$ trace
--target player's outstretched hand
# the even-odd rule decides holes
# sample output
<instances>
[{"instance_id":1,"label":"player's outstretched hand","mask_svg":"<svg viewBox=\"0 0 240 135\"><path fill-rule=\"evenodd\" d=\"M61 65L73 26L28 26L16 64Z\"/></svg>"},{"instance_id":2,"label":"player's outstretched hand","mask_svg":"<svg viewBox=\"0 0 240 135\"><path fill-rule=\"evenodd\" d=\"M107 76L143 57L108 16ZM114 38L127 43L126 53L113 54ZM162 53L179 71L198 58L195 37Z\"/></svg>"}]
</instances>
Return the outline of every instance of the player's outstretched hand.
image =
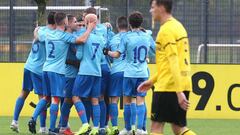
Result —
<instances>
[{"instance_id":1,"label":"player's outstretched hand","mask_svg":"<svg viewBox=\"0 0 240 135\"><path fill-rule=\"evenodd\" d=\"M146 92L150 89L152 89L150 88L154 85L153 84L151 80L146 80L148 81L145 81L139 85L137 89L139 93L140 92Z\"/></svg>"},{"instance_id":2,"label":"player's outstretched hand","mask_svg":"<svg viewBox=\"0 0 240 135\"><path fill-rule=\"evenodd\" d=\"M103 48L103 53L104 55L108 55L109 49L107 48Z\"/></svg>"},{"instance_id":3,"label":"player's outstretched hand","mask_svg":"<svg viewBox=\"0 0 240 135\"><path fill-rule=\"evenodd\" d=\"M181 108L186 111L188 110L190 104L185 95L183 92L177 92L178 102Z\"/></svg>"}]
</instances>

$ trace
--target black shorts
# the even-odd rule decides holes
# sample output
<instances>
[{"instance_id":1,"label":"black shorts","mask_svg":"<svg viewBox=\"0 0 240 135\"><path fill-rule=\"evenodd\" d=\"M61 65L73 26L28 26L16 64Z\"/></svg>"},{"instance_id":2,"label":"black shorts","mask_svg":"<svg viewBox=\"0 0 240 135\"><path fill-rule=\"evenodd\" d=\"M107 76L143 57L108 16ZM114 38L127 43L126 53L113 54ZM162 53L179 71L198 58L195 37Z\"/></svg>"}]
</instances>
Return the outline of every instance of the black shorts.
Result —
<instances>
[{"instance_id":1,"label":"black shorts","mask_svg":"<svg viewBox=\"0 0 240 135\"><path fill-rule=\"evenodd\" d=\"M174 92L154 92L153 95L152 101L151 120L153 121L162 123L163 122L167 122L175 124L181 127L183 127L187 125L186 116L186 111L181 108L178 103L178 99L176 93ZM185 91L184 94L185 94L187 99L189 99L189 92Z\"/></svg>"}]
</instances>

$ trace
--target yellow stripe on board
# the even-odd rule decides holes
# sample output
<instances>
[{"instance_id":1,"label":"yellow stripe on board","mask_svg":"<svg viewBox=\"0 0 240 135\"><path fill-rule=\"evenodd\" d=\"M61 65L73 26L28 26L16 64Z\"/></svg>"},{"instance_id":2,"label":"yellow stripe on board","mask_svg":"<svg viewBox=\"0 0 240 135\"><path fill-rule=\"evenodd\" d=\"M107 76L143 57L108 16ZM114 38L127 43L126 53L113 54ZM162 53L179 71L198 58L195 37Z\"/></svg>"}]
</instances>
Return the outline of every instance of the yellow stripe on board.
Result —
<instances>
[{"instance_id":1,"label":"yellow stripe on board","mask_svg":"<svg viewBox=\"0 0 240 135\"><path fill-rule=\"evenodd\" d=\"M240 80L240 65L192 65L193 84L194 92L190 96L191 107L188 113L188 118L226 118L233 119L240 118ZM12 116L16 100L20 93L22 88L22 83L24 63L0 63L0 116ZM31 93L25 102L25 105L21 113L21 116L31 116L34 109L28 104L32 101L37 104L38 97L32 93ZM146 98L148 110L148 116L150 116L150 112L152 92L150 90ZM155 74L156 70L153 65L149 65L149 67L151 74ZM77 116L74 106L71 112L71 116ZM119 113L122 118L122 109Z\"/></svg>"}]
</instances>

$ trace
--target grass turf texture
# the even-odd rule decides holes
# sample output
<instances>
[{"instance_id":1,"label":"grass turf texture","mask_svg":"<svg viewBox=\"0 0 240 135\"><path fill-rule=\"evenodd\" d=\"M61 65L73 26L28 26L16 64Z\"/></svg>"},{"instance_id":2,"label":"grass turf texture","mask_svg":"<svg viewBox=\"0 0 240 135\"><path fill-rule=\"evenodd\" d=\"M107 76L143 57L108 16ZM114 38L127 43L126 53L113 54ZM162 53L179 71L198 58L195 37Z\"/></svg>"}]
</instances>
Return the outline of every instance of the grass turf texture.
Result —
<instances>
[{"instance_id":1,"label":"grass turf texture","mask_svg":"<svg viewBox=\"0 0 240 135\"><path fill-rule=\"evenodd\" d=\"M215 120L209 119L207 120L191 119L188 122L189 128L190 128L195 131L198 135L239 135L240 129L239 130L240 124L240 120ZM15 135L16 133L11 131L9 127L12 119L12 117L5 117L1 116L0 119L0 135ZM27 124L29 119L29 117L21 117L19 121L20 131L21 132L17 135L26 135L31 134L28 132L28 128ZM75 117L71 117L73 118L70 118L70 122L71 128L73 131L77 131L78 130L80 125L80 121L79 118ZM167 135L173 135L169 124L168 123L165 127L165 131L164 134ZM123 119L119 119L119 125L120 129L122 129L124 124ZM150 123L150 119L148 122L148 130L149 132ZM37 132L39 128L39 122L37 122ZM46 124L49 125L49 123Z\"/></svg>"}]
</instances>

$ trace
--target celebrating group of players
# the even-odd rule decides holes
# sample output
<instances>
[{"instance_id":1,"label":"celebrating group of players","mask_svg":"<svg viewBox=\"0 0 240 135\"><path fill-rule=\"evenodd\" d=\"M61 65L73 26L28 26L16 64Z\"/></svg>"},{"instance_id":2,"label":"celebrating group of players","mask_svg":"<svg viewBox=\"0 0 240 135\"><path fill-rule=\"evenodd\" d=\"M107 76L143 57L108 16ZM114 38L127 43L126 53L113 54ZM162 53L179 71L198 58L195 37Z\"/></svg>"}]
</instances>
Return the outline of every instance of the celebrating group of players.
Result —
<instances>
[{"instance_id":1,"label":"celebrating group of players","mask_svg":"<svg viewBox=\"0 0 240 135\"><path fill-rule=\"evenodd\" d=\"M147 111L145 101L146 92L155 85L152 99L151 122L151 135L163 135L165 122L170 123L174 134L177 135L196 135L193 131L187 128L187 123L186 114L189 107L189 103L188 98L191 91L190 60L190 51L188 37L187 33L183 25L171 15L173 0L151 0L151 8L150 12L154 20L160 23L161 27L157 36L155 44L151 36L151 31L144 30L141 26L143 22L143 15L139 12L133 12L127 17L118 17L116 25L118 32L116 35L112 32L110 23L100 24L94 8L89 8L85 10L82 20L77 21L76 16L52 12L49 13L46 26L36 28L34 32L34 39L30 53L24 68L23 89L19 97L16 102L13 121L10 127L13 131L19 132L18 125L18 118L29 92L33 89L40 99L28 124L29 132L36 134L36 121L40 114L40 133L72 135L68 121L71 107L74 105L83 125L76 134L81 135L87 134L94 135L98 134L125 135L133 135L131 134L143 135L148 134L146 130L146 113ZM124 114L125 128L119 132L118 125L118 103L120 95L124 97ZM148 80L149 74L147 63L148 55L156 55L156 73ZM50 128L46 129L46 110L50 103ZM59 109L61 112L58 128L56 126L56 122ZM108 117L111 121L112 127L108 128ZM91 120L93 124L92 128L89 124Z\"/></svg>"},{"instance_id":2,"label":"celebrating group of players","mask_svg":"<svg viewBox=\"0 0 240 135\"><path fill-rule=\"evenodd\" d=\"M144 30L141 26L143 22L143 15L139 12L134 12L130 14L128 18L123 16L117 19L117 28L118 32L116 35L112 32L112 28L109 23L99 24L95 8L89 8L84 11L82 19L77 20L75 16L59 12L50 12L47 19L47 25L36 28L34 32L34 39L30 53L24 68L23 86L23 90L17 100L14 113L14 117L10 127L14 131L19 132L18 123L18 118L29 92L34 89L34 92L39 95L39 101L28 124L29 131L34 134L36 133L36 122L39 115L40 117L40 133L69 135L73 134L68 123L68 120L71 108L74 105L81 121L82 125L76 135L89 134L93 135L100 134L110 134L114 135L121 134L147 134L146 127L146 107L144 99L146 92L138 92L137 88L140 84L148 79L149 73L147 63L149 52L154 56L155 44L151 36L151 31ZM120 96L124 96L124 113L125 127L120 133L118 127L118 102ZM50 129L46 128L46 111L50 103ZM58 128L56 127L56 123L59 109L61 113ZM112 128L108 128L108 116L111 120ZM89 121L92 119L93 127L90 127Z\"/></svg>"}]
</instances>

